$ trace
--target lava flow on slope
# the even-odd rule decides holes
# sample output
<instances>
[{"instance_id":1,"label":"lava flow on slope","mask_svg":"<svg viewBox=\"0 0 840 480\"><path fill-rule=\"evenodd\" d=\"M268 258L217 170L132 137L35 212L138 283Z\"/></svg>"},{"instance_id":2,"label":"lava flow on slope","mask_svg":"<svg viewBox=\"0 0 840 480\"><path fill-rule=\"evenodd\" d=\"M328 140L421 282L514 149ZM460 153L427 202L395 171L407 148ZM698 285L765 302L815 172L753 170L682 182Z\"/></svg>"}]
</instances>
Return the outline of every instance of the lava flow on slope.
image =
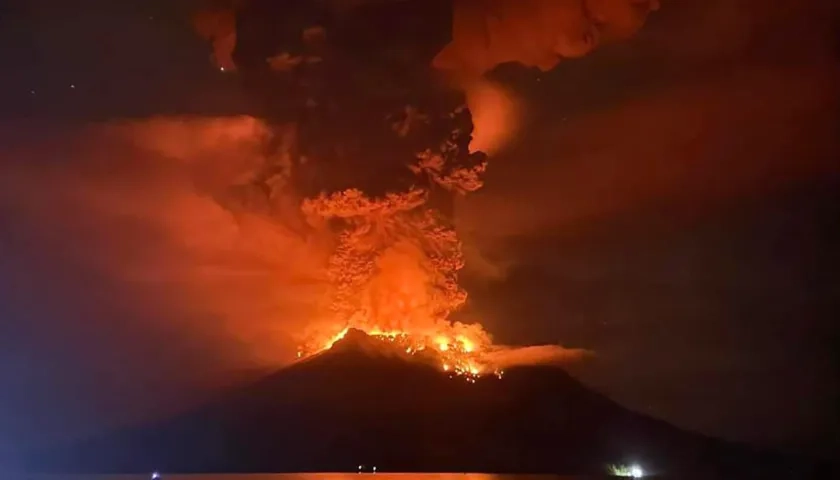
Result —
<instances>
[{"instance_id":1,"label":"lava flow on slope","mask_svg":"<svg viewBox=\"0 0 840 480\"><path fill-rule=\"evenodd\" d=\"M412 334L405 331L383 331L376 329L363 332L371 338L382 343L389 344L411 356L419 356L435 358L443 372L449 372L455 375L463 376L469 382L474 382L475 378L488 373L492 373L501 378L503 374L502 370L490 364L482 355L489 346L483 343L478 343L473 339L464 334L449 335L445 333L422 335ZM307 352L319 353L330 349L338 342L346 337L352 328L347 327L324 343L320 350L301 350L297 353L299 358L309 357L312 353ZM479 340L486 341L486 336ZM453 324L452 329L456 328Z\"/></svg>"}]
</instances>

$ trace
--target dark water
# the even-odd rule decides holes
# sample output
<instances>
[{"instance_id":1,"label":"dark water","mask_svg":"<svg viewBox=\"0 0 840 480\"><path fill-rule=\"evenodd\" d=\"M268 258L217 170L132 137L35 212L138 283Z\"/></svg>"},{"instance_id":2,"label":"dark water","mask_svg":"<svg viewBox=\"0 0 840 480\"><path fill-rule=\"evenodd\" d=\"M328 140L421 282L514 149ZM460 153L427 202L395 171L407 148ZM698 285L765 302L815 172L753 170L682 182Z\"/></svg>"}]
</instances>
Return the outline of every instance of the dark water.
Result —
<instances>
[{"instance_id":1,"label":"dark water","mask_svg":"<svg viewBox=\"0 0 840 480\"><path fill-rule=\"evenodd\" d=\"M443 473L437 474L390 474L386 473L372 474L342 473L324 473L322 474L220 474L162 475L160 480L579 480L572 477L563 477L540 475L507 475ZM32 475L21 477L21 480L150 480L151 475Z\"/></svg>"}]
</instances>

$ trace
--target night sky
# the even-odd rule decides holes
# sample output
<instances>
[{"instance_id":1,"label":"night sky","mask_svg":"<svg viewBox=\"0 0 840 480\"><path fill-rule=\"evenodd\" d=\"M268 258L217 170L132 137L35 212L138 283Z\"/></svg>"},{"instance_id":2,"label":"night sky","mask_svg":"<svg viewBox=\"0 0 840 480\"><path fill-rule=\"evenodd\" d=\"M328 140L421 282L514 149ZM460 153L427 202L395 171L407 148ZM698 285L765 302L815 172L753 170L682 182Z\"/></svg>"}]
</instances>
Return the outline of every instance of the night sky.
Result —
<instances>
[{"instance_id":1,"label":"night sky","mask_svg":"<svg viewBox=\"0 0 840 480\"><path fill-rule=\"evenodd\" d=\"M464 318L479 318L500 344L551 343L594 351L594 357L567 367L583 381L631 407L686 428L718 436L826 456L839 449L837 407L840 401L837 316L840 311L840 161L840 18L831 0L665 0L638 37L536 77L511 69L497 73L515 89L526 109L526 125L510 149L492 160L485 189L457 204L457 222L469 251L464 283L472 295ZM141 122L158 115L210 116L253 112L234 75L219 72L209 59L210 49L189 30L190 1L18 1L0 5L0 51L5 64L0 86L0 406L0 455L13 455L17 448L97 430L201 399L205 390L267 366L242 359L249 339L218 319L218 312L185 308L171 290L109 274L128 265L179 263L185 257L142 212L166 206L168 168L148 159L153 149L115 143L100 130L118 120ZM95 192L119 207L143 205L118 218L85 209ZM263 336L272 326L262 323L252 331Z\"/></svg>"}]
</instances>

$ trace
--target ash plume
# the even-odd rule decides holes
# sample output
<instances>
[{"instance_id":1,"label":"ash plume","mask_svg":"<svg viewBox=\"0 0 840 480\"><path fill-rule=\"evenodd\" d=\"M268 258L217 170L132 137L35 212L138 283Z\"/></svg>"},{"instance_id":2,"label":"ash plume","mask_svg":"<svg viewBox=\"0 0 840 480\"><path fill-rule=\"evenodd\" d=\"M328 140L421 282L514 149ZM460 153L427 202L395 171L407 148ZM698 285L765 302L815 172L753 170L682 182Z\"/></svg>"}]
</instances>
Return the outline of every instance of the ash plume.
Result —
<instances>
[{"instance_id":1,"label":"ash plume","mask_svg":"<svg viewBox=\"0 0 840 480\"><path fill-rule=\"evenodd\" d=\"M450 323L448 315L463 305L466 295L456 277L464 263L463 248L441 198L463 195L482 187L485 161L448 160L455 150L468 154L467 145L427 143L407 171L421 189L389 189L390 196L376 194L361 185L326 190L324 197L301 186L291 157L295 148L295 133L250 117L236 118L164 118L93 125L60 135L45 133L39 145L6 146L3 156L0 207L4 217L2 246L14 287L6 291L23 291L4 307L15 329L25 330L29 348L11 345L3 351L9 365L27 361L27 352L55 341L43 331L63 332L67 338L45 349L52 352L48 370L85 356L79 371L164 372L170 364L184 365L184 372L168 372L160 378L210 378L222 370L279 365L294 358L301 338L313 324L349 323L362 310L384 329L402 327L401 322L419 322L430 332L446 326L455 337L468 336L483 344L490 338L479 326ZM514 135L521 108L508 93L483 87L467 98L475 118L474 149L494 153ZM233 70L238 38L234 13L239 4L218 2L216 7L195 17L193 26L211 44L217 66ZM51 302L37 302L31 292L50 291ZM113 398L125 397L125 385L112 385ZM394 288L393 277L411 287L409 292ZM579 13L580 5L570 1L564 8ZM85 381L80 377L68 382L78 389ZM420 321L410 307L426 316ZM351 10L335 5L335 13ZM389 202L404 206L387 210Z\"/></svg>"},{"instance_id":2,"label":"ash plume","mask_svg":"<svg viewBox=\"0 0 840 480\"><path fill-rule=\"evenodd\" d=\"M483 155L501 152L516 134L522 118L522 105L511 92L482 78L485 73L502 63L514 62L548 71L563 59L583 57L602 43L629 38L642 26L649 12L658 9L658 2L634 0L502 1L456 1L451 4L453 18L451 40L426 66L441 71L465 93L465 105L448 112L424 111L424 106L406 105L404 119L394 122L393 133L415 147L416 160L406 165L415 178L383 188L370 189L348 180L303 190L302 210L310 228L330 231L333 251L325 271L331 287L327 309L334 326L312 334L306 350L333 344L334 336L353 327L383 333L412 330L432 338L449 329L462 327L449 323L448 317L465 303L466 294L458 282L458 272L465 266L462 246L450 217L438 207L442 197L463 195L481 189L486 165ZM324 35L317 42L342 34L341 17L363 6L390 3L388 2L316 2L287 5L303 23L290 27L289 50L268 51L265 44L237 45L229 18L238 14L233 8L206 10L195 17L199 33L213 44L219 66L225 67L234 57L252 67L269 65L272 75L286 75L299 70L305 78L311 60L322 63L321 52L331 52L305 34L316 27ZM259 181L268 196L295 188L295 179L307 166L294 166L292 161L282 173L272 172ZM367 150L353 144L360 166L387 140L379 132ZM418 137L414 130L431 130L423 124L437 125L447 115L456 120L451 133L423 133ZM319 150L311 152L324 163L344 163L343 157ZM261 17L275 12L265 3L251 13L257 29ZM489 336L478 327L472 343L489 344ZM337 97L347 110L365 108ZM358 177L358 169L350 168L346 179ZM318 133L327 134L346 127L338 125ZM337 150L348 148L337 139L329 139L340 145ZM301 150L301 157L311 161L308 154ZM316 94L304 89L303 97ZM351 53L343 62L353 62Z\"/></svg>"}]
</instances>

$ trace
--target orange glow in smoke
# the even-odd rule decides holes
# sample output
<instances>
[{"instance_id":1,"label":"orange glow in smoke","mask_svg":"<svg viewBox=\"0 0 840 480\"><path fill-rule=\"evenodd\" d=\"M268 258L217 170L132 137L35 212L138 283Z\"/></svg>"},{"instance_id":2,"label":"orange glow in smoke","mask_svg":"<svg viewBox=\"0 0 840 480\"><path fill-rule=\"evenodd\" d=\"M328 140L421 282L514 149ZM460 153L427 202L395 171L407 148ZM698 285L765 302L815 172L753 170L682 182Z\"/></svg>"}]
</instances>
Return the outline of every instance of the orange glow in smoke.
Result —
<instances>
[{"instance_id":1,"label":"orange glow in smoke","mask_svg":"<svg viewBox=\"0 0 840 480\"><path fill-rule=\"evenodd\" d=\"M447 144L421 152L409 167L425 187L414 186L375 197L355 188L305 199L299 207L310 228L327 238L331 252L324 272L327 291L323 302L318 301L318 313L301 339L297 357L302 359L330 349L352 330L359 330L401 355L434 359L445 373L465 377L471 384L481 374L494 373L501 378L500 368L526 361L543 362L582 355L553 346L518 349L495 348L481 325L468 325L447 320L466 303L467 294L458 283L458 272L465 266L461 244L451 219L433 207L430 197L443 191L462 196L482 188L487 159L460 164L459 155L452 155L453 145ZM520 100L511 92L487 80L484 74L504 63L515 62L547 72L563 60L584 56L603 43L631 37L644 23L649 13L659 8L659 0L605 0L587 3L585 10L580 3L553 0L456 0L453 4L452 41L434 59L431 66L447 73L464 92L473 125L469 150L493 155L502 152L516 137L524 116ZM236 71L232 56L237 34L234 11L213 8L194 17L196 30L214 46L214 60L221 71ZM278 71L291 69L300 61L282 50L266 60ZM272 199L291 181L280 173L270 182ZM408 134L412 121L398 127L401 135ZM319 28L316 37L330 34Z\"/></svg>"},{"instance_id":2,"label":"orange glow in smoke","mask_svg":"<svg viewBox=\"0 0 840 480\"><path fill-rule=\"evenodd\" d=\"M477 80L463 84L474 125L473 137L469 147L472 152L479 151L492 155L502 150L511 142L518 132L523 118L522 108L519 101L514 94L501 86L486 80Z\"/></svg>"},{"instance_id":3,"label":"orange glow in smoke","mask_svg":"<svg viewBox=\"0 0 840 480\"><path fill-rule=\"evenodd\" d=\"M428 192L421 189L411 189L374 199L355 189L304 200L303 211L312 223L317 226L327 219L340 223L336 246L327 266L327 277L331 286L326 317L333 319L331 327L315 321L305 336L298 357L302 358L330 349L353 328L392 347L394 351L416 357L433 358L443 370L470 378L493 370L482 358L491 346L490 338L480 325L448 321L449 316L466 302L466 293L458 283L458 273L464 264L460 242L454 229L443 216L426 204ZM460 192L473 191L481 185L473 171L456 167L449 176L439 175L435 178L442 185Z\"/></svg>"}]
</instances>

